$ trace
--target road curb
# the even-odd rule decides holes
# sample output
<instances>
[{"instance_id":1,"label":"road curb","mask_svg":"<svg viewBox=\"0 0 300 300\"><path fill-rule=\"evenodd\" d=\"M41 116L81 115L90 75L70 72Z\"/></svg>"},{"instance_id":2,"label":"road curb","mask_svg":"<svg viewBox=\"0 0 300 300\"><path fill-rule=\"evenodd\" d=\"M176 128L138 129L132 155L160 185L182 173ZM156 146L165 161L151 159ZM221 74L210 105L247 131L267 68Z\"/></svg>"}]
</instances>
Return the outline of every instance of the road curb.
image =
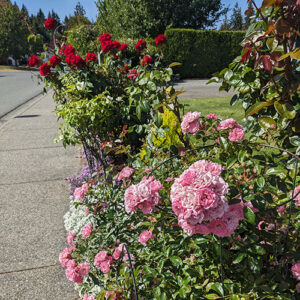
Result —
<instances>
[{"instance_id":1,"label":"road curb","mask_svg":"<svg viewBox=\"0 0 300 300\"><path fill-rule=\"evenodd\" d=\"M27 111L27 110L41 100L47 95L42 93L44 92L39 92L39 93L32 97L27 100L23 103L1 117L0 118L0 131L5 127L8 122L17 116L21 115L22 114Z\"/></svg>"}]
</instances>

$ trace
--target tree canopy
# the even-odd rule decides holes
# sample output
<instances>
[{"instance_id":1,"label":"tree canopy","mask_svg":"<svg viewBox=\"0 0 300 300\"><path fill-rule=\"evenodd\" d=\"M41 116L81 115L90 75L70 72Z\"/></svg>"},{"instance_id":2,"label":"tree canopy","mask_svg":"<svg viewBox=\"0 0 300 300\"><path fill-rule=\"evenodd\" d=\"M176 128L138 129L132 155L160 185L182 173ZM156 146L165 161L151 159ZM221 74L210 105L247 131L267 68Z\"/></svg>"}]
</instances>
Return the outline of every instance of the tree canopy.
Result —
<instances>
[{"instance_id":1,"label":"tree canopy","mask_svg":"<svg viewBox=\"0 0 300 300\"><path fill-rule=\"evenodd\" d=\"M144 37L153 37L163 32L168 28L187 28L202 29L214 26L217 20L228 11L222 4L220 0L154 0L150 1L146 0L98 0L97 4L99 13L97 23L101 31L108 31L117 36Z\"/></svg>"}]
</instances>

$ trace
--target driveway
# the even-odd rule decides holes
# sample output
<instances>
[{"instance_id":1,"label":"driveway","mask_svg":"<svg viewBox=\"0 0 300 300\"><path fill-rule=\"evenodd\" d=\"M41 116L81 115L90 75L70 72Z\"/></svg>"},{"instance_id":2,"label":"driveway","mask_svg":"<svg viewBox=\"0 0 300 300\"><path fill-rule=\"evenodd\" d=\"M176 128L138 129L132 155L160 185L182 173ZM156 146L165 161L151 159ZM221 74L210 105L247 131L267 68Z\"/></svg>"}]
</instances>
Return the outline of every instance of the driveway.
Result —
<instances>
[{"instance_id":1,"label":"driveway","mask_svg":"<svg viewBox=\"0 0 300 300\"><path fill-rule=\"evenodd\" d=\"M41 93L43 85L39 85L37 80L30 71L0 71L0 117L4 116L4 115Z\"/></svg>"}]
</instances>

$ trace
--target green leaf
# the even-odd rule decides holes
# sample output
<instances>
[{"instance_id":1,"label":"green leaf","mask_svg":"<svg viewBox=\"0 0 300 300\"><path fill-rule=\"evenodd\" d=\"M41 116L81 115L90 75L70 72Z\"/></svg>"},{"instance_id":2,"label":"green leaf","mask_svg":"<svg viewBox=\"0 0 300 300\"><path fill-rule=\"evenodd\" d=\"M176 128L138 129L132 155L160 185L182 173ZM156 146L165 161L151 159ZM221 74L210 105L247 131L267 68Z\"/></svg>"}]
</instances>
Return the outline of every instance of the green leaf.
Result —
<instances>
[{"instance_id":1,"label":"green leaf","mask_svg":"<svg viewBox=\"0 0 300 300\"><path fill-rule=\"evenodd\" d=\"M233 71L231 70L230 70L226 71L226 73L224 75L224 79L228 81L230 80L233 75Z\"/></svg>"},{"instance_id":2,"label":"green leaf","mask_svg":"<svg viewBox=\"0 0 300 300\"><path fill-rule=\"evenodd\" d=\"M265 184L265 180L264 177L260 177L257 179L257 183L260 188L263 188Z\"/></svg>"},{"instance_id":3,"label":"green leaf","mask_svg":"<svg viewBox=\"0 0 300 300\"><path fill-rule=\"evenodd\" d=\"M180 257L176 256L172 256L170 259L173 265L177 267L181 265L182 265L182 261Z\"/></svg>"},{"instance_id":4,"label":"green leaf","mask_svg":"<svg viewBox=\"0 0 300 300\"><path fill-rule=\"evenodd\" d=\"M236 163L237 159L233 157L233 158L228 159L226 163L227 170L228 169L230 168Z\"/></svg>"},{"instance_id":5,"label":"green leaf","mask_svg":"<svg viewBox=\"0 0 300 300\"><path fill-rule=\"evenodd\" d=\"M298 136L293 136L289 138L290 142L293 146L298 146L296 147L300 146L300 137Z\"/></svg>"},{"instance_id":6,"label":"green leaf","mask_svg":"<svg viewBox=\"0 0 300 300\"><path fill-rule=\"evenodd\" d=\"M273 102L271 101L269 102L258 102L253 105L247 109L246 113L246 117L252 116L254 114L261 110L262 108L273 105Z\"/></svg>"},{"instance_id":7,"label":"green leaf","mask_svg":"<svg viewBox=\"0 0 300 300\"><path fill-rule=\"evenodd\" d=\"M228 149L228 142L224 137L220 137L220 139L219 137L220 143L223 149L226 150Z\"/></svg>"},{"instance_id":8,"label":"green leaf","mask_svg":"<svg viewBox=\"0 0 300 300\"><path fill-rule=\"evenodd\" d=\"M221 283L217 282L218 283L214 283L211 287L211 289L212 289L217 292L220 296L223 296L224 295L224 291Z\"/></svg>"},{"instance_id":9,"label":"green leaf","mask_svg":"<svg viewBox=\"0 0 300 300\"><path fill-rule=\"evenodd\" d=\"M217 299L220 297L218 295L214 294L208 294L204 297L206 297L206 299Z\"/></svg>"},{"instance_id":10,"label":"green leaf","mask_svg":"<svg viewBox=\"0 0 300 300\"><path fill-rule=\"evenodd\" d=\"M272 38L268 38L266 44L269 50L272 52L275 50L278 45L278 40L276 40L273 36Z\"/></svg>"},{"instance_id":11,"label":"green leaf","mask_svg":"<svg viewBox=\"0 0 300 300\"><path fill-rule=\"evenodd\" d=\"M247 206L245 206L244 209L244 215L248 223L253 224L251 225L255 225L255 215L251 208L250 208Z\"/></svg>"},{"instance_id":12,"label":"green leaf","mask_svg":"<svg viewBox=\"0 0 300 300\"><path fill-rule=\"evenodd\" d=\"M245 258L247 254L245 253L241 253L237 255L235 259L234 259L232 263L234 264L238 264L239 263Z\"/></svg>"},{"instance_id":13,"label":"green leaf","mask_svg":"<svg viewBox=\"0 0 300 300\"><path fill-rule=\"evenodd\" d=\"M147 78L143 78L139 81L139 85L143 85L147 84L147 83L149 79Z\"/></svg>"},{"instance_id":14,"label":"green leaf","mask_svg":"<svg viewBox=\"0 0 300 300\"><path fill-rule=\"evenodd\" d=\"M285 178L286 176L286 171L287 173L286 169L285 169L281 167L272 167L274 168L270 168L266 171L266 175L276 175L280 177L281 178Z\"/></svg>"},{"instance_id":15,"label":"green leaf","mask_svg":"<svg viewBox=\"0 0 300 300\"><path fill-rule=\"evenodd\" d=\"M292 105L288 103L282 104L278 101L277 100L274 104L274 106L277 112L283 117L289 119L294 119L296 115L296 111L295 111L293 106Z\"/></svg>"},{"instance_id":16,"label":"green leaf","mask_svg":"<svg viewBox=\"0 0 300 300\"><path fill-rule=\"evenodd\" d=\"M177 66L179 66L183 64L178 62L174 62L170 64L169 67L170 68Z\"/></svg>"},{"instance_id":17,"label":"green leaf","mask_svg":"<svg viewBox=\"0 0 300 300\"><path fill-rule=\"evenodd\" d=\"M242 163L244 160L246 153L246 151L240 150L238 156L239 163L240 161Z\"/></svg>"},{"instance_id":18,"label":"green leaf","mask_svg":"<svg viewBox=\"0 0 300 300\"><path fill-rule=\"evenodd\" d=\"M266 128L264 129L268 129L272 127L275 128L276 124L275 120L273 118L269 117L260 117L259 116L258 121L261 127Z\"/></svg>"},{"instance_id":19,"label":"green leaf","mask_svg":"<svg viewBox=\"0 0 300 300\"><path fill-rule=\"evenodd\" d=\"M138 105L136 108L136 113L139 120L141 120L142 110L140 106Z\"/></svg>"}]
</instances>

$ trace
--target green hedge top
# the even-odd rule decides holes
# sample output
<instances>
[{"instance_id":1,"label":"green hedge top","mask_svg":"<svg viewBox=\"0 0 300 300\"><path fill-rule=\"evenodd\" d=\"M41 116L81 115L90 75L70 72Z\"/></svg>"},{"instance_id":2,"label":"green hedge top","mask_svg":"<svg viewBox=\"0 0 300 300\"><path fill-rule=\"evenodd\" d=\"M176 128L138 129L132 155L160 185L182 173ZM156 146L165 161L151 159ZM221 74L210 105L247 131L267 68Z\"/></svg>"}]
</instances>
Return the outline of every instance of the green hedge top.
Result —
<instances>
[{"instance_id":1,"label":"green hedge top","mask_svg":"<svg viewBox=\"0 0 300 300\"><path fill-rule=\"evenodd\" d=\"M178 67L176 71L183 77L192 77L205 78L209 77L214 73L226 67L234 58L240 54L241 48L240 44L245 34L245 31L228 31L206 30L182 29L169 29L165 32L168 42L164 50L167 62L178 62L182 63L182 66Z\"/></svg>"}]
</instances>

